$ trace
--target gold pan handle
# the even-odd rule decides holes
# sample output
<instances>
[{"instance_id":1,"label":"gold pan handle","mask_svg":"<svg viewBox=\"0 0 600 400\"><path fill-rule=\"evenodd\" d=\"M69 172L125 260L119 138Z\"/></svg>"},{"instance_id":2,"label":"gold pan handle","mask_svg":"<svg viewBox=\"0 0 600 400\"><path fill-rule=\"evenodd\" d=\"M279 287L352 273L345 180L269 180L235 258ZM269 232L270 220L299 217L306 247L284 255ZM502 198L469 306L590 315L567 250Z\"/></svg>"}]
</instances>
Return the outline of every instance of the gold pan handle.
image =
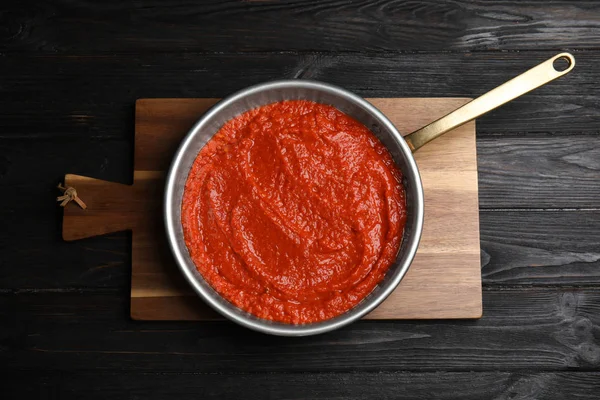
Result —
<instances>
[{"instance_id":1,"label":"gold pan handle","mask_svg":"<svg viewBox=\"0 0 600 400\"><path fill-rule=\"evenodd\" d=\"M414 132L404 137L407 143L413 152L432 140L451 130L464 124L506 103L568 73L575 67L575 59L570 53L561 53L536 66L496 88L473 100L445 116ZM556 70L554 63L558 59L567 60L568 66L563 70Z\"/></svg>"}]
</instances>

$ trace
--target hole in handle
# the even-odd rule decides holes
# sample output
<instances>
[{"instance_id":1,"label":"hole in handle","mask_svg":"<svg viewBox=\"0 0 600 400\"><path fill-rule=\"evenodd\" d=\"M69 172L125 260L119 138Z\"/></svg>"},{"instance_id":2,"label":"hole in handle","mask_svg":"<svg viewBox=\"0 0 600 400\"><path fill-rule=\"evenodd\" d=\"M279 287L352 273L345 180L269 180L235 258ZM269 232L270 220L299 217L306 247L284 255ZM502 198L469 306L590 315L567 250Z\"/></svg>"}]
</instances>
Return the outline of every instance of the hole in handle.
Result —
<instances>
[{"instance_id":1,"label":"hole in handle","mask_svg":"<svg viewBox=\"0 0 600 400\"><path fill-rule=\"evenodd\" d=\"M553 65L554 69L558 72L562 72L568 69L571 65L571 61L568 57L564 56L562 56L553 61Z\"/></svg>"}]
</instances>

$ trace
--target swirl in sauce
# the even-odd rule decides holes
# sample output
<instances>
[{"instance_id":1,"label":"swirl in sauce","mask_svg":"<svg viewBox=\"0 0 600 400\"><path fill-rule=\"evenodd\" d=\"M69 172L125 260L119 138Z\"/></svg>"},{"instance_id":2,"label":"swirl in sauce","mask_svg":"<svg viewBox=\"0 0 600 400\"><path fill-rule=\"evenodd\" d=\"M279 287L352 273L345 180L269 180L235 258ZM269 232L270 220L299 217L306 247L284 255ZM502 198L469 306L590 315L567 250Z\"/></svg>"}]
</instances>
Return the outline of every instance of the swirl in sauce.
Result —
<instances>
[{"instance_id":1,"label":"swirl in sauce","mask_svg":"<svg viewBox=\"0 0 600 400\"><path fill-rule=\"evenodd\" d=\"M348 311L368 295L383 278L398 252L406 219L405 195L400 172L385 148L365 126L333 107L304 100L276 102L248 111L227 122L200 151L188 175L182 203L182 221L186 245L198 270L214 289L233 304L260 318L287 323L300 324L327 320Z\"/></svg>"}]
</instances>

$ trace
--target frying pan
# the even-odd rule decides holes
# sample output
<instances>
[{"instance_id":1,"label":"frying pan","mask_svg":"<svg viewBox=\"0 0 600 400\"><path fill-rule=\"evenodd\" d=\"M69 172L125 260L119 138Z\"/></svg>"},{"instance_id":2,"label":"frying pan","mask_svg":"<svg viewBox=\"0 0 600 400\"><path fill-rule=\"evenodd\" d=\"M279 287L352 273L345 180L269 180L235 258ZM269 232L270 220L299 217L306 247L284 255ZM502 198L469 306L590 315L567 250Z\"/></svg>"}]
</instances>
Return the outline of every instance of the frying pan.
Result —
<instances>
[{"instance_id":1,"label":"frying pan","mask_svg":"<svg viewBox=\"0 0 600 400\"><path fill-rule=\"evenodd\" d=\"M322 333L336 329L355 321L374 309L396 288L406 273L417 250L423 226L423 191L418 168L412 153L433 139L571 71L576 63L574 57L568 53L561 53L545 61L522 74L424 127L403 137L385 115L364 99L344 89L321 82L298 80L288 80L269 82L244 89L220 101L199 120L185 137L175 155L167 177L164 206L164 215L168 241L181 272L197 294L214 309L229 319L245 327L269 334L291 336L301 336ZM196 269L186 247L181 220L181 208L184 188L190 169L200 150L225 123L236 116L251 109L279 101L293 99L309 100L333 106L364 124L386 146L398 167L402 170L407 204L407 219L401 246L396 258L383 280L369 295L353 308L340 316L321 322L299 325L288 324L261 319L236 307L216 292ZM556 66L558 60L566 61L566 68L558 70Z\"/></svg>"}]
</instances>

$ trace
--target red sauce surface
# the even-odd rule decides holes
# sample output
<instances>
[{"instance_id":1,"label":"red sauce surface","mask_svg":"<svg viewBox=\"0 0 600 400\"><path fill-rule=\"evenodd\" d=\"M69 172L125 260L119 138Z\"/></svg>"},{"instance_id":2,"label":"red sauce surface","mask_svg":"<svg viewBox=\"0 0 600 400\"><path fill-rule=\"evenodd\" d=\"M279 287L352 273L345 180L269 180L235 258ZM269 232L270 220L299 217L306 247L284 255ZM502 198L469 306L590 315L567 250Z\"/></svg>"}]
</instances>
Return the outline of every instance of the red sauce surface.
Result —
<instances>
[{"instance_id":1,"label":"red sauce surface","mask_svg":"<svg viewBox=\"0 0 600 400\"><path fill-rule=\"evenodd\" d=\"M284 101L253 109L227 122L200 152L190 171L183 196L182 217L186 245L198 270L217 292L237 306L261 318L288 323L300 324L326 320L346 312L367 296L382 279L398 252L406 218L405 197L400 174L386 149L365 126L333 107L308 101Z\"/></svg>"}]
</instances>

